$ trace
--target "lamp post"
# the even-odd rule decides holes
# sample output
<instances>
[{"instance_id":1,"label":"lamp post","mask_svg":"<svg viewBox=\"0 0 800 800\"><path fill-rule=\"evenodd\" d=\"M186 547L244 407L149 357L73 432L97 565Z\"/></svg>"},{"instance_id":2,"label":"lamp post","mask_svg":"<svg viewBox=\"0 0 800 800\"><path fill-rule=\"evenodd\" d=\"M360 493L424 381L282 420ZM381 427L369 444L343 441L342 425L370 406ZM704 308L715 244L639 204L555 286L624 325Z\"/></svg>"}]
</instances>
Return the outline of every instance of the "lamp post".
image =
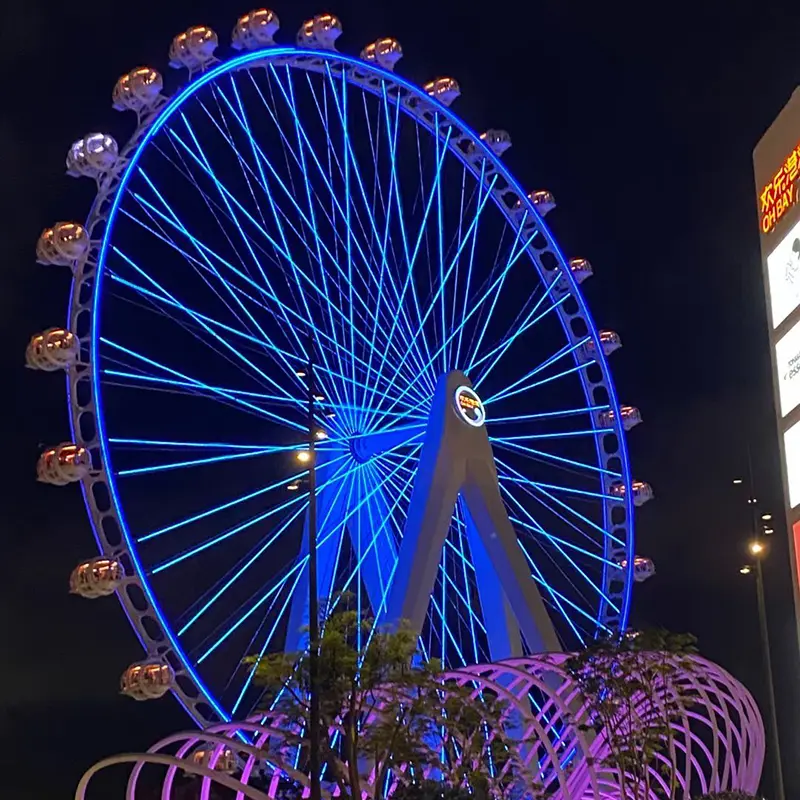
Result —
<instances>
[{"instance_id":1,"label":"lamp post","mask_svg":"<svg viewBox=\"0 0 800 800\"><path fill-rule=\"evenodd\" d=\"M309 727L310 743L309 765L310 771L310 800L321 800L320 739L320 714L318 684L319 612L318 603L317 578L317 512L315 446L316 437L315 422L315 406L316 392L314 382L313 341L309 336L308 347L307 383L308 429L308 481L309 499L308 518L309 576L309 660L310 717Z\"/></svg>"},{"instance_id":2,"label":"lamp post","mask_svg":"<svg viewBox=\"0 0 800 800\"><path fill-rule=\"evenodd\" d=\"M762 560L768 552L762 536L772 534L772 528L767 524L773 517L767 512L759 516L757 503L752 486L752 470L748 451L749 483L749 495L747 500L751 513L751 538L748 544L748 552L751 557L752 563L744 565L740 570L740 574L747 575L755 571L760 637L763 663L768 695L769 728L770 732L775 800L786 800L783 778L772 666L764 587ZM733 484L742 484L742 479L735 479Z\"/></svg>"}]
</instances>

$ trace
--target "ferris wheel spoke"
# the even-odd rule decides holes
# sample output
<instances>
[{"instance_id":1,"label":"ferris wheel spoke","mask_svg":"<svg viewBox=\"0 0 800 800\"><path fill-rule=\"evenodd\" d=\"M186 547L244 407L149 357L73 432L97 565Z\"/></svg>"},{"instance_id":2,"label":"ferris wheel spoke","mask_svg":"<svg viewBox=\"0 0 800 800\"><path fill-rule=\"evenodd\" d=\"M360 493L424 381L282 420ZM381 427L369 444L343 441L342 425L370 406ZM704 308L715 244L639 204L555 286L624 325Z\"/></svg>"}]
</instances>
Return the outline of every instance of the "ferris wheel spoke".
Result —
<instances>
[{"instance_id":1,"label":"ferris wheel spoke","mask_svg":"<svg viewBox=\"0 0 800 800\"><path fill-rule=\"evenodd\" d=\"M372 327L373 347L378 333L382 333L383 325L387 321L382 308L383 277L388 274L396 298L398 294L393 281L391 269L387 272L386 268L389 261L387 243L390 224L390 207L387 212L383 235L380 232L367 196L359 164L351 145L346 110L346 93L340 103L333 78L329 73L328 78L344 137L343 156L341 161L335 156L335 161L344 182L345 199L343 213L348 234L346 243L348 270L346 282L350 293L349 304L354 309L353 298L354 283L352 273L353 260L351 243L353 227L350 223L350 210L354 211L365 240L377 242L381 267L381 281L379 285L377 301L373 296L371 283L366 284L370 300L374 305L370 310L373 323ZM354 198L361 197L368 220L370 232L366 231ZM400 356L400 352L391 332L383 343ZM336 153L328 126L326 124L326 133L329 151ZM355 193L350 190L351 174L355 177L359 192ZM407 319L404 305L398 302L397 312ZM365 258L364 250L353 237L352 243L357 246L361 255ZM370 270L374 259L370 255L367 265ZM329 190L333 193L331 181L325 177ZM394 319L394 315L388 314L388 323ZM319 111L319 103L312 89ZM369 327L369 320L364 321ZM340 203L337 208L342 211ZM368 244L370 252L373 248ZM412 370L409 377L413 376Z\"/></svg>"},{"instance_id":2,"label":"ferris wheel spoke","mask_svg":"<svg viewBox=\"0 0 800 800\"><path fill-rule=\"evenodd\" d=\"M226 502L193 514L183 519L141 536L137 541L142 543L208 518L213 515L233 508L256 498L262 497L269 492L296 482L304 478L306 471L300 471L275 481L267 486L245 494ZM330 465L344 461L346 463L350 461L349 453L332 459L327 463Z\"/></svg>"},{"instance_id":3,"label":"ferris wheel spoke","mask_svg":"<svg viewBox=\"0 0 800 800\"><path fill-rule=\"evenodd\" d=\"M183 389L192 391L181 392L187 395L196 395L204 398L219 399L214 394L206 393L197 393L198 385L189 381L182 381L157 377L151 374L126 372L118 370L103 368L101 374L116 378L122 378L129 379L132 383L129 388L135 387L138 382L160 384L179 390ZM265 394L261 392L246 391L230 387L210 386L211 391L224 392L237 396L253 398L269 404L275 404L283 406L289 405L300 410L305 409L305 403L297 398L290 399L282 396ZM121 383L114 385L129 386Z\"/></svg>"},{"instance_id":4,"label":"ferris wheel spoke","mask_svg":"<svg viewBox=\"0 0 800 800\"><path fill-rule=\"evenodd\" d=\"M555 548L561 556L571 567L570 573L579 575L583 577L589 589L599 595L601 599L611 604L615 610L619 610L596 583L567 551L568 549L604 564L613 564L598 555L567 540L548 532L542 525L514 495L506 487L501 484L501 488L506 497L513 502L514 506L526 517L527 521L515 517L514 520L523 527L537 536L535 540L539 546L550 558L565 578L570 581L588 604L590 603L583 594L583 590L579 589L568 577L567 572L557 565L550 550L543 546L545 542Z\"/></svg>"},{"instance_id":5,"label":"ferris wheel spoke","mask_svg":"<svg viewBox=\"0 0 800 800\"><path fill-rule=\"evenodd\" d=\"M414 268L425 231L426 231L435 193L435 188L441 179L444 157L447 152L452 129L448 129L444 148L440 159L438 159L430 193L426 204L417 237L416 242L407 265L406 274L398 305L403 303L410 287L418 322L422 325L422 316L418 298L412 277ZM403 357L394 368L393 376L390 382L394 382L406 363L411 348L416 341L416 337L409 331L412 336L412 342L407 347ZM383 352L377 374L382 377L388 353ZM390 340L394 336L399 320L399 316L395 316L389 336ZM413 384L409 384L403 392L408 392ZM419 377L425 374L424 369Z\"/></svg>"},{"instance_id":6,"label":"ferris wheel spoke","mask_svg":"<svg viewBox=\"0 0 800 800\"><path fill-rule=\"evenodd\" d=\"M539 387L544 386L552 382L583 371L589 368L595 362L587 361L548 377L511 391L503 390L484 401L484 405L507 399ZM558 355L558 359L568 354L569 350L574 350L574 345ZM537 366L536 371L540 370Z\"/></svg>"},{"instance_id":7,"label":"ferris wheel spoke","mask_svg":"<svg viewBox=\"0 0 800 800\"><path fill-rule=\"evenodd\" d=\"M160 202L169 218L180 233L189 239L206 268L220 283L230 299L238 306L239 312L229 305L198 269L198 274L240 322L246 328L254 328L263 340L269 340L267 334L241 299L239 295L222 276L204 249L200 247L196 238L190 235L188 230L181 220L144 170L140 168L139 173L145 181L152 192ZM217 187L221 186L215 176L206 155L200 146L195 133L184 116L184 123L197 148L204 167L211 175ZM230 204L220 190L220 194L227 207L229 213L233 218L237 229L245 240L248 248L256 261L255 255L243 232ZM214 217L220 230L225 230L206 195L201 192L207 206ZM244 265L246 261L242 259L232 241L225 231L226 238L236 254L240 264ZM239 311L246 316L247 322L241 317ZM148 278L147 274L140 270Z\"/></svg>"},{"instance_id":8,"label":"ferris wheel spoke","mask_svg":"<svg viewBox=\"0 0 800 800\"><path fill-rule=\"evenodd\" d=\"M389 208L387 214L387 232L389 223L388 217L391 213L392 205L397 209L396 217L401 236L404 257L408 276L414 260L409 243L410 239L406 224L406 214L403 206L398 169L398 138L401 115L399 97L394 100L394 125L391 124L391 104L389 100L385 82L381 83L381 99L386 123L385 127L390 163L390 172L388 193L389 197ZM389 278L397 305L397 310L402 317L402 322L409 336L413 329L405 304L408 278L400 291L390 270ZM420 318L420 308L413 281L411 287L413 304L418 322ZM419 343L415 347L414 362L421 365L424 361Z\"/></svg>"},{"instance_id":9,"label":"ferris wheel spoke","mask_svg":"<svg viewBox=\"0 0 800 800\"><path fill-rule=\"evenodd\" d=\"M209 323L220 327L224 327L227 331L254 343L274 351L287 359L298 361L300 366L305 365L306 355L299 356L276 347L270 342L263 342L245 333L196 312L191 312L195 315ZM177 301L164 299L137 285L118 276L114 276L116 280L128 286L141 294L154 297L164 303L182 309L186 307ZM308 325L308 320L280 301L274 295L270 299L276 302L280 309L288 314L304 325ZM319 335L319 340L332 343L334 347L340 347L336 341L325 331L315 326L315 333ZM269 307L264 306L237 287L233 288L255 304L275 315ZM333 376L340 376L348 380L350 379L330 369L321 370ZM343 317L343 312L332 304L327 305ZM365 362L355 354L353 358L360 364L366 366ZM352 407L352 404L338 403L343 408ZM228 267L235 268L223 260ZM363 337L360 331L358 336ZM289 325L293 324L289 320Z\"/></svg>"},{"instance_id":10,"label":"ferris wheel spoke","mask_svg":"<svg viewBox=\"0 0 800 800\"><path fill-rule=\"evenodd\" d=\"M187 611L193 615L178 629L178 636L184 636L200 619L245 573L288 529L293 522L298 519L306 512L308 505L307 500L285 518L276 528L272 529L268 535L224 577L214 584L194 606L200 605L200 607L192 613L192 608Z\"/></svg>"},{"instance_id":11,"label":"ferris wheel spoke","mask_svg":"<svg viewBox=\"0 0 800 800\"><path fill-rule=\"evenodd\" d=\"M250 451L203 458L144 467L124 469L118 470L116 474L120 477L128 477L136 475L141 475L212 464L268 455L273 455L277 452L285 452L298 449L294 447L290 448L285 447L257 449Z\"/></svg>"},{"instance_id":12,"label":"ferris wheel spoke","mask_svg":"<svg viewBox=\"0 0 800 800\"><path fill-rule=\"evenodd\" d=\"M286 509L297 505L303 501L302 496L298 496L284 502L233 527L214 536L174 557L159 564L152 569L151 573L155 575L203 552L265 520ZM320 491L335 482L337 478L332 478L317 487ZM350 467L350 472L358 469L362 466L357 464ZM338 458L350 458L349 453ZM303 473L293 479L298 480L304 473ZM333 463L338 459L333 459L328 463Z\"/></svg>"},{"instance_id":13,"label":"ferris wheel spoke","mask_svg":"<svg viewBox=\"0 0 800 800\"><path fill-rule=\"evenodd\" d=\"M197 241L193 241L194 248L204 256L203 262L192 256L180 247L168 233L161 219L156 216L151 206L138 195L133 194L138 204L158 230L152 227L123 207L121 212L134 221L152 235L175 250L197 274L204 284L215 294L222 304L244 329L248 329L248 323L241 317L239 312L228 301L219 290L207 277L204 272L209 271L217 277L220 282L224 283L226 289L230 290L228 282L221 278L202 252ZM170 220L174 226L176 221ZM183 231L187 236L189 232Z\"/></svg>"},{"instance_id":14,"label":"ferris wheel spoke","mask_svg":"<svg viewBox=\"0 0 800 800\"><path fill-rule=\"evenodd\" d=\"M486 193L481 199L475 214L469 225L465 236L459 243L458 248L446 271L443 266L440 279L436 291L432 297L418 328L413 335L412 340L407 347L404 357L407 356L414 341L423 334L425 324L430 316L434 313L437 301L442 300L442 313L444 314L443 298L445 297L447 282L454 271L463 250L467 244L473 231L477 230L482 214L491 196L491 192L497 179L495 175ZM443 329L441 346L430 359L429 363L425 365L425 369L432 367L435 360L440 353L444 353L453 336L448 337ZM445 324L443 315L442 323Z\"/></svg>"},{"instance_id":15,"label":"ferris wheel spoke","mask_svg":"<svg viewBox=\"0 0 800 800\"><path fill-rule=\"evenodd\" d=\"M368 199L361 170L351 144L347 119L346 104L347 97L344 82L342 100L340 104L334 79L328 69L327 77L340 123L344 134L344 146L343 167L337 157L336 162L345 184L345 209L349 216L351 205L355 212L364 238L377 245L379 257L370 261L370 269L373 261L378 260L380 264L380 276L377 300L372 311L373 325L372 332L373 344L382 327L381 321L384 278L388 275L396 300L399 296L391 270L387 270L389 259L389 233L391 221L391 195L389 205L386 209L383 234L379 231L373 207L376 201L375 195L372 206ZM368 220L370 231L366 231L353 194L350 190L350 165L359 190L356 196L361 198ZM407 324L408 319L404 304L399 302L394 315L388 314L390 323L396 314L400 314ZM389 345L399 357L400 352L391 333L387 340ZM376 178L376 186L380 185L378 179L378 165L377 160L374 165ZM395 138L399 127L399 116L395 123ZM348 283L352 292L353 282L348 274ZM348 263L352 264L348 240ZM326 126L329 145L333 144ZM397 176L393 174L390 178L390 183ZM351 229L348 217L347 230ZM370 291L371 285L367 284L366 288ZM369 249L371 253L373 248L371 243ZM335 153L336 148L329 147Z\"/></svg>"},{"instance_id":16,"label":"ferris wheel spoke","mask_svg":"<svg viewBox=\"0 0 800 800\"><path fill-rule=\"evenodd\" d=\"M288 427L302 431L306 428L298 422L281 417L258 406L217 387L213 387L200 380L196 379L147 357L101 336L100 343L116 351L121 352L166 373L177 377L202 389L206 390L235 404L249 409L262 417L269 418Z\"/></svg>"},{"instance_id":17,"label":"ferris wheel spoke","mask_svg":"<svg viewBox=\"0 0 800 800\"><path fill-rule=\"evenodd\" d=\"M615 478L621 478L620 474L614 471L601 467L583 462L534 449L514 442L509 442L503 439L489 436L491 442L506 450L513 451L541 459L555 461L561 464L566 464L575 467L581 468L591 472L608 475Z\"/></svg>"},{"instance_id":18,"label":"ferris wheel spoke","mask_svg":"<svg viewBox=\"0 0 800 800\"><path fill-rule=\"evenodd\" d=\"M208 589L193 605L194 611L190 608L188 612L193 614L179 630L179 635L183 636L208 610L215 603L244 575L271 546L273 539L272 535L267 538L237 563L227 574ZM301 515L305 513L308 507L307 499L282 522L276 533L279 536L285 532L294 521L299 519ZM347 484L345 480L341 480L336 491L334 504ZM325 529L328 520L326 516L321 522L321 529ZM337 473L343 469L343 464Z\"/></svg>"},{"instance_id":19,"label":"ferris wheel spoke","mask_svg":"<svg viewBox=\"0 0 800 800\"><path fill-rule=\"evenodd\" d=\"M237 122L246 133L259 173L257 180L267 198L273 218L278 229L284 251L289 253L289 246L283 223L285 222L302 242L309 256L318 261L325 285L325 273L321 250L322 245L321 238L317 233L315 228L311 231L313 239L316 243L316 254L309 244L307 239L290 221L286 215L279 212L264 172L264 163L269 168L274 178L284 191L294 202L294 193L288 189L269 160L264 155L254 138L235 80L231 79L231 85L240 111L237 114L224 92L220 94ZM335 334L336 328L333 322L331 303L326 303L331 323L331 338L334 342L335 350L341 369L343 368L339 342ZM306 301L304 293L295 274L295 295L303 301L309 322L312 316ZM300 349L304 349L293 328L292 332ZM311 221L310 226L316 225L313 215L313 208L310 204ZM305 214L301 214L302 219L308 225L310 224ZM236 148L229 137L230 147L236 152ZM326 296L328 295L327 286L323 285ZM333 259L333 255L326 249L327 254Z\"/></svg>"},{"instance_id":20,"label":"ferris wheel spoke","mask_svg":"<svg viewBox=\"0 0 800 800\"><path fill-rule=\"evenodd\" d=\"M288 585L290 590L286 594L287 599L284 604L283 612L288 607L288 603L295 591L303 572L304 561L298 561L276 585L270 588L233 624L227 629L223 635L219 638L201 654L197 658L197 663L201 664L210 656L251 617L264 605L273 598L281 595L283 589Z\"/></svg>"},{"instance_id":21,"label":"ferris wheel spoke","mask_svg":"<svg viewBox=\"0 0 800 800\"><path fill-rule=\"evenodd\" d=\"M585 525L596 531L601 539L607 537L619 545L624 546L624 543L602 526L563 501L555 497L542 485L535 486L537 490L535 494L524 483L520 483L525 492L540 504L552 511L550 507L546 506L542 496L546 497L553 503L568 512ZM524 481L524 476L518 471L500 459L496 459L498 466L508 474ZM562 517L565 522L582 536L592 541L585 529L581 528L574 522Z\"/></svg>"},{"instance_id":22,"label":"ferris wheel spoke","mask_svg":"<svg viewBox=\"0 0 800 800\"><path fill-rule=\"evenodd\" d=\"M530 414L515 415L502 417L491 417L491 423L492 427L499 424L524 422L536 420L541 420L563 418L573 416L580 416L608 410L611 407L607 404L602 404L583 407Z\"/></svg>"},{"instance_id":23,"label":"ferris wheel spoke","mask_svg":"<svg viewBox=\"0 0 800 800\"><path fill-rule=\"evenodd\" d=\"M433 354L432 358L435 359L441 352L455 337L459 335L459 331L464 328L473 316L479 312L490 295L504 279L506 275L525 251L527 244L521 249L518 254L509 258L502 273L494 280L480 298L473 303L470 311L464 317L456 330L451 331L446 339L440 345L438 350ZM397 400L402 399L408 391L410 387L406 387L402 392L398 394ZM534 239L537 234L535 232L528 241L528 245ZM379 418L376 424L380 424L382 420ZM488 401L484 401L485 406ZM388 410L392 409L391 405Z\"/></svg>"},{"instance_id":24,"label":"ferris wheel spoke","mask_svg":"<svg viewBox=\"0 0 800 800\"><path fill-rule=\"evenodd\" d=\"M268 342L264 342L236 329L193 310L168 295L158 294L123 278L111 272L112 279L143 296L153 300L162 305L177 309L184 313L192 320L200 325L204 331L211 334L216 341L224 343L227 351L237 355L239 360L225 359L238 367L243 372L238 362L243 361L260 377L264 378L266 383L283 392L287 400L291 401L295 399L290 392L275 381L256 365L242 352L242 348L235 348L213 328L218 328L259 346L260 351L264 349L270 352L283 352ZM134 266L132 261L120 252L119 254L125 261ZM208 343L194 332L193 335L209 347ZM262 413L266 416L271 416L272 412L262 409ZM295 359L294 354L285 354L290 358ZM214 352L218 352L215 348L211 348ZM272 416L276 420L281 418Z\"/></svg>"},{"instance_id":25,"label":"ferris wheel spoke","mask_svg":"<svg viewBox=\"0 0 800 800\"><path fill-rule=\"evenodd\" d=\"M322 240L316 220L314 197L309 179L306 158L306 152L303 146L302 138L308 139L302 127L296 108L293 84L288 66L286 70L288 94L278 79L274 67L270 66L292 112L302 171L311 230L316 250L316 262L322 277L323 290L329 301L328 310L331 323L331 334L338 343L336 336L336 327L331 316L332 305L327 283L322 254ZM349 320L351 340L354 335L352 320L354 311L351 301L348 313L342 312L342 318ZM296 284L310 321L311 313L305 300L305 296L295 273ZM345 404L355 404L355 396L348 393L346 387L342 387ZM342 359L338 345L336 349L340 370L343 374L346 369L346 359ZM348 255L348 271L352 262L350 250L350 238L348 229L347 251ZM322 172L323 171L309 143L309 151ZM352 430L354 423L353 416L348 415L348 423ZM309 258L309 271L313 270L314 259ZM326 367L330 367L323 355ZM350 353L354 352L355 348L351 346ZM337 261L335 266L340 269ZM339 387L334 390L338 393Z\"/></svg>"},{"instance_id":26,"label":"ferris wheel spoke","mask_svg":"<svg viewBox=\"0 0 800 800\"><path fill-rule=\"evenodd\" d=\"M544 302L549 299L556 282L554 281L543 295L537 301L527 314L524 320L514 329L509 331L497 345L479 358L477 356L468 366L466 371L470 372L489 359L493 358L492 362L482 370L473 384L476 389L488 376L518 338L554 312L566 301L569 295L565 295L560 299L554 302L538 315L534 316Z\"/></svg>"}]
</instances>

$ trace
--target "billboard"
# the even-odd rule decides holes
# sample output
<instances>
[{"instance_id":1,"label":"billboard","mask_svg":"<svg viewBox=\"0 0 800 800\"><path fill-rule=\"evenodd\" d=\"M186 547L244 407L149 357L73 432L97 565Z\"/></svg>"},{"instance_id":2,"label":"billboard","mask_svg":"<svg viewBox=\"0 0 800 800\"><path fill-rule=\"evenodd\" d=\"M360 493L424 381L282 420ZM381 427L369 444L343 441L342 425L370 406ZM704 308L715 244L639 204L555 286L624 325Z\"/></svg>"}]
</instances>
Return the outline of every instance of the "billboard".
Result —
<instances>
[{"instance_id":1,"label":"billboard","mask_svg":"<svg viewBox=\"0 0 800 800\"><path fill-rule=\"evenodd\" d=\"M775 344L775 361L777 370L781 416L786 417L800 402L800 322L798 322Z\"/></svg>"},{"instance_id":2,"label":"billboard","mask_svg":"<svg viewBox=\"0 0 800 800\"><path fill-rule=\"evenodd\" d=\"M784 449L786 472L789 496L790 509L800 505L800 421L788 429L784 434Z\"/></svg>"},{"instance_id":3,"label":"billboard","mask_svg":"<svg viewBox=\"0 0 800 800\"><path fill-rule=\"evenodd\" d=\"M773 327L777 327L800 303L800 222L797 222L770 253L767 258L767 265L769 289L771 301L772 319Z\"/></svg>"}]
</instances>

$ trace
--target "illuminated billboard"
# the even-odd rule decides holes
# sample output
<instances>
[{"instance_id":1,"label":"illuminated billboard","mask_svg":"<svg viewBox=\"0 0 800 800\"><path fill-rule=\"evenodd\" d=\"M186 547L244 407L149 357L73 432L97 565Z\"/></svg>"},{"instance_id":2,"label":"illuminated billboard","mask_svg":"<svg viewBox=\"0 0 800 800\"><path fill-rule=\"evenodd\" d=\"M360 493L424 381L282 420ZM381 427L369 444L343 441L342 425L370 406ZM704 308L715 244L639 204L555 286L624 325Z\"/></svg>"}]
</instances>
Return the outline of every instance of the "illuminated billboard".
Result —
<instances>
[{"instance_id":1,"label":"illuminated billboard","mask_svg":"<svg viewBox=\"0 0 800 800\"><path fill-rule=\"evenodd\" d=\"M800 504L800 422L796 423L784 433L784 445L786 472L790 507L794 508Z\"/></svg>"},{"instance_id":2,"label":"illuminated billboard","mask_svg":"<svg viewBox=\"0 0 800 800\"><path fill-rule=\"evenodd\" d=\"M781 416L785 416L795 408L800 402L800 323L796 323L775 345L775 360L778 376L779 395Z\"/></svg>"},{"instance_id":3,"label":"illuminated billboard","mask_svg":"<svg viewBox=\"0 0 800 800\"><path fill-rule=\"evenodd\" d=\"M768 277L772 312L772 321L774 328L787 317L800 303L800 223L798 221L770 253L767 258Z\"/></svg>"}]
</instances>

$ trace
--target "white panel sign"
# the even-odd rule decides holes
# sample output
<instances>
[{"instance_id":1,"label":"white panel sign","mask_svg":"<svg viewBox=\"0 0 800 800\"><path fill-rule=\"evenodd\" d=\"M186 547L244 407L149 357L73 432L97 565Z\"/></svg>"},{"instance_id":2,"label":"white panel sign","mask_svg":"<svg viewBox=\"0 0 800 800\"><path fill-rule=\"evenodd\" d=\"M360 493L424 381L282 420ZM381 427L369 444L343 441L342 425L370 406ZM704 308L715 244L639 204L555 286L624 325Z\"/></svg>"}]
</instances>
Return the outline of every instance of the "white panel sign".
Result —
<instances>
[{"instance_id":1,"label":"white panel sign","mask_svg":"<svg viewBox=\"0 0 800 800\"><path fill-rule=\"evenodd\" d=\"M800 402L800 323L796 323L778 342L775 347L776 363L778 374L781 415L785 416L795 408Z\"/></svg>"},{"instance_id":2,"label":"white panel sign","mask_svg":"<svg viewBox=\"0 0 800 800\"><path fill-rule=\"evenodd\" d=\"M777 327L800 303L800 222L798 222L772 251L767 258L768 276L770 292L773 326Z\"/></svg>"},{"instance_id":3,"label":"white panel sign","mask_svg":"<svg viewBox=\"0 0 800 800\"><path fill-rule=\"evenodd\" d=\"M800 422L795 424L784 433L784 443L786 466L786 470L789 493L790 508L793 508L800 504Z\"/></svg>"}]
</instances>

